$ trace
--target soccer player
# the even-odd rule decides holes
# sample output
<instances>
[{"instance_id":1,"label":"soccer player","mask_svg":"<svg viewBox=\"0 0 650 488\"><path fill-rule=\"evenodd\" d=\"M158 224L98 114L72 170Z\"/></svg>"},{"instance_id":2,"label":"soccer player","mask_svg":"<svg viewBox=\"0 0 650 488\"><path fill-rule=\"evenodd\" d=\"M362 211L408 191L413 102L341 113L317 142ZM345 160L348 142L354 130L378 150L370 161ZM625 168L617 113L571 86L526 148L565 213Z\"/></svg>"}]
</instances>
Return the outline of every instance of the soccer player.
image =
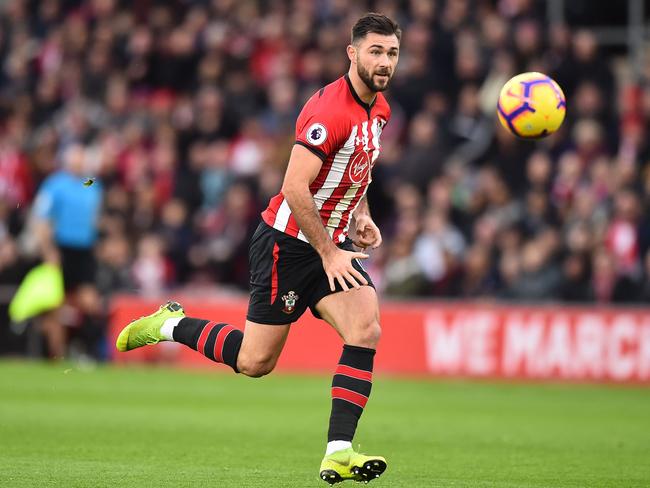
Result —
<instances>
[{"instance_id":1,"label":"soccer player","mask_svg":"<svg viewBox=\"0 0 650 488\"><path fill-rule=\"evenodd\" d=\"M381 475L387 467L384 457L362 455L353 450L351 442L371 391L374 354L380 337L378 301L374 286L360 261L368 255L354 250L353 243L363 250L381 245L381 234L371 217L366 199L367 186L380 151L380 135L391 114L389 106L381 92L387 89L398 61L401 30L395 22L383 15L368 12L352 28L351 44L346 47L350 66L347 74L316 92L306 103L296 122L296 139L280 193L272 198L250 243L251 294L244 333L228 324L211 320L186 317L179 303L168 302L151 315L133 321L122 330L115 345L120 352L165 340L180 342L215 361L227 364L235 371L252 377L260 377L272 371L280 355L292 324L309 308L314 315L333 326L344 342L342 353L332 381L332 404L326 452L320 468L320 478L331 484L346 480L369 481ZM355 229L352 239L347 236L352 219Z\"/></svg>"}]
</instances>

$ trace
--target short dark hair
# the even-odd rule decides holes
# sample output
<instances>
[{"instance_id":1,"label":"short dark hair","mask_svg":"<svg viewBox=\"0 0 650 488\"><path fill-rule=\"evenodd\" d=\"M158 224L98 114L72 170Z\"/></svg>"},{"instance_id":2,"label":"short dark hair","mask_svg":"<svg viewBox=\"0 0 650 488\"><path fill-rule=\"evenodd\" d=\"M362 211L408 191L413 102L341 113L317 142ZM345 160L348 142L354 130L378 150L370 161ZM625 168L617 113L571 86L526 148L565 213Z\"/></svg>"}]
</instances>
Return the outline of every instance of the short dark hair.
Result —
<instances>
[{"instance_id":1,"label":"short dark hair","mask_svg":"<svg viewBox=\"0 0 650 488\"><path fill-rule=\"evenodd\" d=\"M351 43L354 43L365 37L369 33L374 33L384 35L395 35L400 42L402 31L398 24L383 14L368 12L358 20L352 28Z\"/></svg>"}]
</instances>

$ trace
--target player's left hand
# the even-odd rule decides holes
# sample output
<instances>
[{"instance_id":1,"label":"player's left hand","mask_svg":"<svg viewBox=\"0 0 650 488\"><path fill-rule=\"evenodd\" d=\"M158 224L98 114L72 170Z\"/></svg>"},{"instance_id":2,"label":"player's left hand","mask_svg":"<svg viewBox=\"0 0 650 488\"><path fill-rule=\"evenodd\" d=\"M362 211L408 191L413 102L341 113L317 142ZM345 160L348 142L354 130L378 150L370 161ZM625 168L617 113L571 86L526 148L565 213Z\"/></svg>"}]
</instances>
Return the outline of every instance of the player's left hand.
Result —
<instances>
[{"instance_id":1,"label":"player's left hand","mask_svg":"<svg viewBox=\"0 0 650 488\"><path fill-rule=\"evenodd\" d=\"M357 247L364 249L370 247L374 249L380 246L382 242L381 232L369 215L361 215L355 218L355 235L352 240Z\"/></svg>"}]
</instances>

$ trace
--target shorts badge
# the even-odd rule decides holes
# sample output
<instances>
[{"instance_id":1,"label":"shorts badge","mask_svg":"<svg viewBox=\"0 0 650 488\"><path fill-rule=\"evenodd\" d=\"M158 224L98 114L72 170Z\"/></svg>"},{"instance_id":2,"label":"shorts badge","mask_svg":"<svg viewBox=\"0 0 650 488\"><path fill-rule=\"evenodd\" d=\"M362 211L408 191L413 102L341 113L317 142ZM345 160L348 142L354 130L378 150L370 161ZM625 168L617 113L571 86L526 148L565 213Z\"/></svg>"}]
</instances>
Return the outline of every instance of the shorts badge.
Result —
<instances>
[{"instance_id":1,"label":"shorts badge","mask_svg":"<svg viewBox=\"0 0 650 488\"><path fill-rule=\"evenodd\" d=\"M295 309L296 303L299 297L294 291L289 291L287 294L282 296L283 301L285 306L282 310L284 313L289 314L293 313Z\"/></svg>"}]
</instances>

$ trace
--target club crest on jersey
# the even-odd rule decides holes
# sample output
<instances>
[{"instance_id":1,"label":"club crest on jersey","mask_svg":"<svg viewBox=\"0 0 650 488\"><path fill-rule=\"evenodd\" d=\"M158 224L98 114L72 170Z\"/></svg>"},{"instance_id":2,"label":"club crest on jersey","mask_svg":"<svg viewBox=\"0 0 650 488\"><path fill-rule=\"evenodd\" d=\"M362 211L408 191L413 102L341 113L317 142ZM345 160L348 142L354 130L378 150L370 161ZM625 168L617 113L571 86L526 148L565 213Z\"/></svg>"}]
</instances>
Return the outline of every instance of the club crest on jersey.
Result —
<instances>
[{"instance_id":1,"label":"club crest on jersey","mask_svg":"<svg viewBox=\"0 0 650 488\"><path fill-rule=\"evenodd\" d=\"M327 136L327 131L324 125L318 123L314 123L307 129L306 134L306 138L309 143L316 146L321 145L326 140Z\"/></svg>"},{"instance_id":2,"label":"club crest on jersey","mask_svg":"<svg viewBox=\"0 0 650 488\"><path fill-rule=\"evenodd\" d=\"M293 313L295 309L296 303L299 297L294 291L289 291L288 293L282 296L282 300L284 303L284 307L282 310L284 313L289 314Z\"/></svg>"}]
</instances>

